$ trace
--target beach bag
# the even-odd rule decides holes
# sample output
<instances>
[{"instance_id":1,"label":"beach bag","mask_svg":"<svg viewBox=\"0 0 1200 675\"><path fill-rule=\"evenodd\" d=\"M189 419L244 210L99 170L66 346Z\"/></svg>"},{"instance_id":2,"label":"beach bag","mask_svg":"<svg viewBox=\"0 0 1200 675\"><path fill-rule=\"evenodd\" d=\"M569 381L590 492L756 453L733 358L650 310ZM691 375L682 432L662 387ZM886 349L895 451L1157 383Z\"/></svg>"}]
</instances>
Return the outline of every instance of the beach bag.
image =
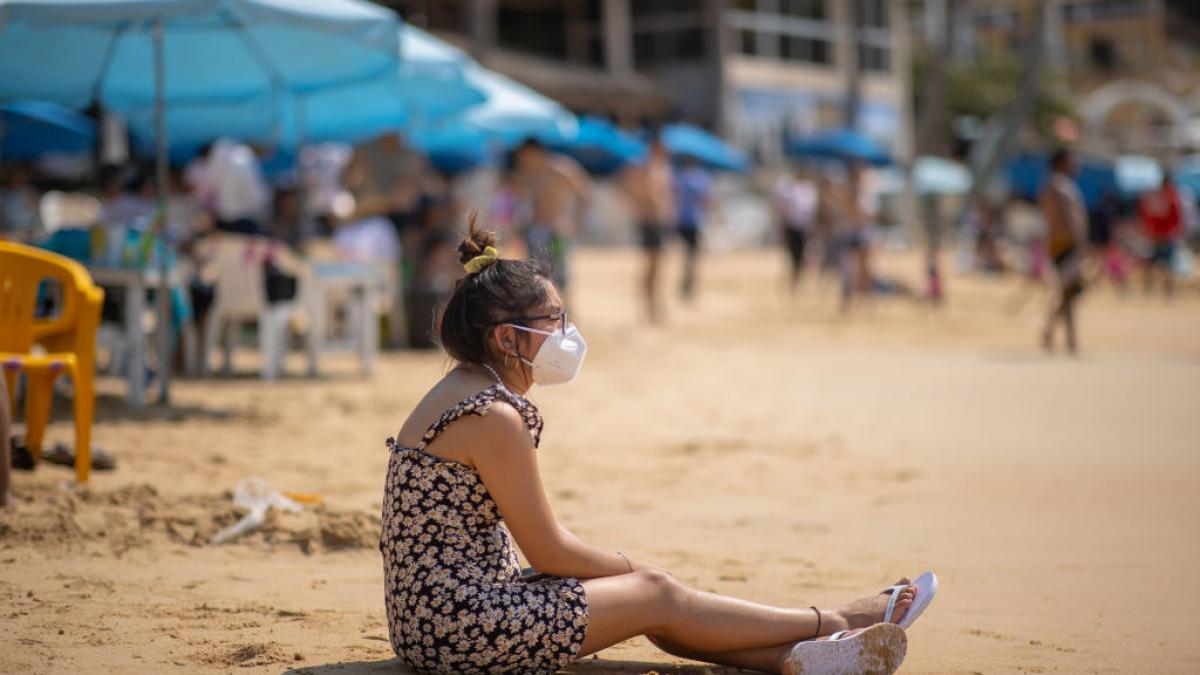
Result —
<instances>
[{"instance_id":1,"label":"beach bag","mask_svg":"<svg viewBox=\"0 0 1200 675\"><path fill-rule=\"evenodd\" d=\"M296 277L288 274L275 265L274 260L275 244L272 243L264 260L263 266L265 294L268 304L276 304L293 301L296 297L298 284Z\"/></svg>"}]
</instances>

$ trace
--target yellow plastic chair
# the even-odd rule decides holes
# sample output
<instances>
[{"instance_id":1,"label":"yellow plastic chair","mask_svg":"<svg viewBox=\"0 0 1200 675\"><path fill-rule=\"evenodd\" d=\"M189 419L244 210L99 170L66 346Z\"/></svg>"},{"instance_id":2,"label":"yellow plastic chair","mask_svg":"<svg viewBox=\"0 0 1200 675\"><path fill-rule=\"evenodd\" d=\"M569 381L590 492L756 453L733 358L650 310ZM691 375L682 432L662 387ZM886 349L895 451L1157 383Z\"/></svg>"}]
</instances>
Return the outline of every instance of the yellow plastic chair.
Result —
<instances>
[{"instance_id":1,"label":"yellow plastic chair","mask_svg":"<svg viewBox=\"0 0 1200 675\"><path fill-rule=\"evenodd\" d=\"M94 411L94 383L95 340L104 296L83 266L63 256L15 243L0 241L0 368L4 373L10 401L14 401L17 374L23 371L27 374L26 445L35 460L39 457L45 428L50 416L54 380L64 371L70 374L74 386L75 460L77 478L80 483L88 481L91 465L90 440ZM39 287L47 280L57 281L61 288L62 306L59 315L42 319L35 318ZM47 353L35 354L32 349L35 343L45 348Z\"/></svg>"}]
</instances>

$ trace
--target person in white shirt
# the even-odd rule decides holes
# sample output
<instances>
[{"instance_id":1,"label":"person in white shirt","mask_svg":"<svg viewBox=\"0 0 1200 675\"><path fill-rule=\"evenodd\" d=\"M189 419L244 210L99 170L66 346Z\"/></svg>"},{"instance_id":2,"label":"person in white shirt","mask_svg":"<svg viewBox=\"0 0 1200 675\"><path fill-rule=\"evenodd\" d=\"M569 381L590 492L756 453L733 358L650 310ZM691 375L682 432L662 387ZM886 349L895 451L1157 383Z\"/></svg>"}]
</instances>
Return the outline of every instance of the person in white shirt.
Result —
<instances>
[{"instance_id":1,"label":"person in white shirt","mask_svg":"<svg viewBox=\"0 0 1200 675\"><path fill-rule=\"evenodd\" d=\"M228 139L220 139L213 144L205 159L192 167L189 176L199 204L214 217L217 229L240 234L263 235L267 233L264 225L271 198L271 192L263 176L259 159L251 146Z\"/></svg>"},{"instance_id":2,"label":"person in white shirt","mask_svg":"<svg viewBox=\"0 0 1200 675\"><path fill-rule=\"evenodd\" d=\"M819 194L817 186L812 182L802 168L797 167L794 173L782 176L775 186L773 203L780 232L788 254L790 264L789 291L794 294L803 272L807 242L816 224L819 204Z\"/></svg>"}]
</instances>

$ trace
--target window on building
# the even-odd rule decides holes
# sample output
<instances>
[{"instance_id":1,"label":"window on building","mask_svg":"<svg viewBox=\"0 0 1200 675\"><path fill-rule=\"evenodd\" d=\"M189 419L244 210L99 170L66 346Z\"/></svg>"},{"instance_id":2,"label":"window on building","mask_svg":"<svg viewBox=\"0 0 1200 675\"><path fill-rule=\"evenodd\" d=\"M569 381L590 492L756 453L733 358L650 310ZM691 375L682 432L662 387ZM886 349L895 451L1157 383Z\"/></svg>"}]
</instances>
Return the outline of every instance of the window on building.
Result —
<instances>
[{"instance_id":1,"label":"window on building","mask_svg":"<svg viewBox=\"0 0 1200 675\"><path fill-rule=\"evenodd\" d=\"M639 17L675 13L682 13L700 11L702 4L702 0L634 0L630 3L632 16Z\"/></svg>"},{"instance_id":2,"label":"window on building","mask_svg":"<svg viewBox=\"0 0 1200 675\"><path fill-rule=\"evenodd\" d=\"M801 37L790 35L779 35L778 52L779 58L786 61L802 62L820 64L829 64L830 49L828 41Z\"/></svg>"},{"instance_id":3,"label":"window on building","mask_svg":"<svg viewBox=\"0 0 1200 675\"><path fill-rule=\"evenodd\" d=\"M740 53L747 55L755 55L758 53L757 48L757 37L754 31L746 30L740 31Z\"/></svg>"},{"instance_id":4,"label":"window on building","mask_svg":"<svg viewBox=\"0 0 1200 675\"><path fill-rule=\"evenodd\" d=\"M641 67L655 64L655 51L654 34L645 32L636 32L634 36L633 46L635 67Z\"/></svg>"},{"instance_id":5,"label":"window on building","mask_svg":"<svg viewBox=\"0 0 1200 675\"><path fill-rule=\"evenodd\" d=\"M1118 60L1115 46L1111 40L1102 38L1092 39L1089 46L1089 62L1092 67L1107 73L1112 73L1116 71L1118 66Z\"/></svg>"},{"instance_id":6,"label":"window on building","mask_svg":"<svg viewBox=\"0 0 1200 675\"><path fill-rule=\"evenodd\" d=\"M524 10L501 7L497 10L497 41L499 45L523 52L555 59L565 59L567 54L564 29L565 15L561 9L546 9Z\"/></svg>"},{"instance_id":7,"label":"window on building","mask_svg":"<svg viewBox=\"0 0 1200 675\"><path fill-rule=\"evenodd\" d=\"M890 35L886 0L856 0L855 9L855 22L858 29L857 52L859 69L863 71L885 72L890 69Z\"/></svg>"},{"instance_id":8,"label":"window on building","mask_svg":"<svg viewBox=\"0 0 1200 675\"><path fill-rule=\"evenodd\" d=\"M779 0L779 12L784 15L816 20L823 20L827 19L826 0Z\"/></svg>"},{"instance_id":9,"label":"window on building","mask_svg":"<svg viewBox=\"0 0 1200 675\"><path fill-rule=\"evenodd\" d=\"M858 25L867 27L878 28L888 28L887 15L887 4L885 0L857 0L856 7L857 12L856 19Z\"/></svg>"},{"instance_id":10,"label":"window on building","mask_svg":"<svg viewBox=\"0 0 1200 675\"><path fill-rule=\"evenodd\" d=\"M890 58L889 49L859 42L858 48L858 56L859 68L862 71L881 72L887 72L890 67Z\"/></svg>"},{"instance_id":11,"label":"window on building","mask_svg":"<svg viewBox=\"0 0 1200 675\"><path fill-rule=\"evenodd\" d=\"M703 28L698 27L684 30L678 33L676 41L676 57L682 61L686 61L698 59L703 57L705 42Z\"/></svg>"},{"instance_id":12,"label":"window on building","mask_svg":"<svg viewBox=\"0 0 1200 675\"><path fill-rule=\"evenodd\" d=\"M588 63L595 67L604 68L607 62L604 39L599 37L591 37L588 43Z\"/></svg>"}]
</instances>

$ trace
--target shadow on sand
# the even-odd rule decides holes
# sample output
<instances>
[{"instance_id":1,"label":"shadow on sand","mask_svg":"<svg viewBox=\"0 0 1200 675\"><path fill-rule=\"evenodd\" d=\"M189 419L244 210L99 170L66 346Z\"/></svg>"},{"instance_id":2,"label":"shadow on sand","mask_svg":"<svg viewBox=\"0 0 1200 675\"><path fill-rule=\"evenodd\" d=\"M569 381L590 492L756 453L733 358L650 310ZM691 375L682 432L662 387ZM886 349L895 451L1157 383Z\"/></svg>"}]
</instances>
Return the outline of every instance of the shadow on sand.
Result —
<instances>
[{"instance_id":1,"label":"shadow on sand","mask_svg":"<svg viewBox=\"0 0 1200 675\"><path fill-rule=\"evenodd\" d=\"M745 672L733 669L704 665L684 666L648 662L595 659L588 658L580 661L564 670L559 671L560 675L643 675L647 673L656 673L660 675L722 675ZM322 665L301 667L285 671L285 675L412 675L412 671L405 668L395 659L364 661L347 661Z\"/></svg>"}]
</instances>

